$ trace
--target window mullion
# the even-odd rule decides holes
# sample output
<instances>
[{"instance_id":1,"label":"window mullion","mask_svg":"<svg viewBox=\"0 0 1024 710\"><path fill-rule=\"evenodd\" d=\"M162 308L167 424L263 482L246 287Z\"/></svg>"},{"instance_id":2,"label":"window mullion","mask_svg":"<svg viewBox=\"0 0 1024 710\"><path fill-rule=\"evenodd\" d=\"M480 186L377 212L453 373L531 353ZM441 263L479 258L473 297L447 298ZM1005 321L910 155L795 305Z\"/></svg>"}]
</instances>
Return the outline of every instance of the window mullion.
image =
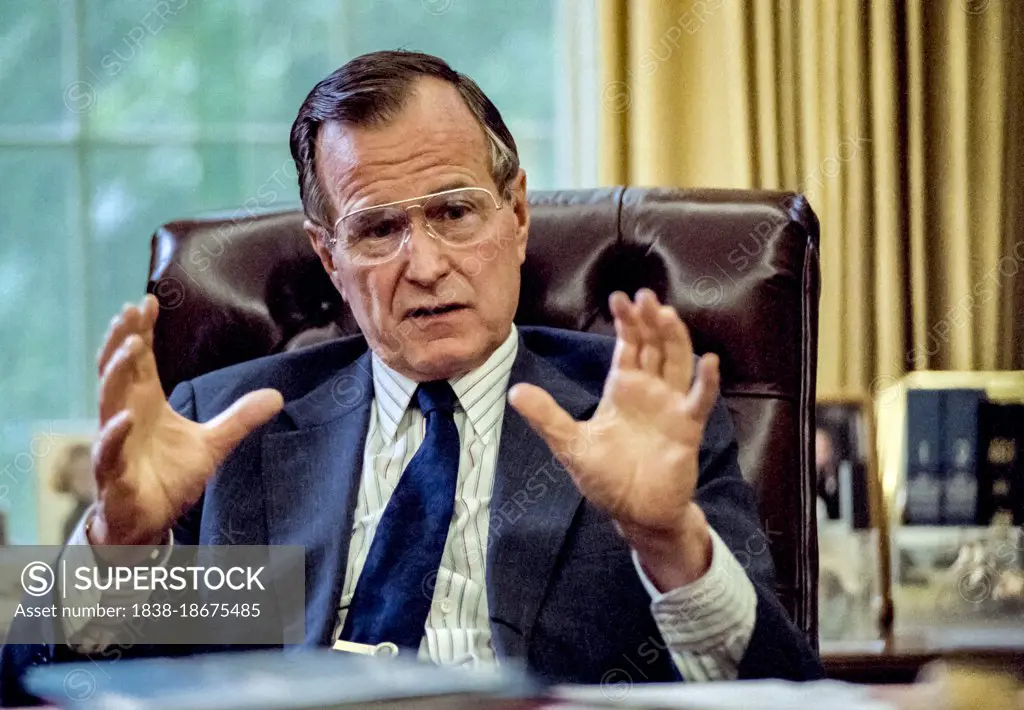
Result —
<instances>
[{"instance_id":1,"label":"window mullion","mask_svg":"<svg viewBox=\"0 0 1024 710\"><path fill-rule=\"evenodd\" d=\"M68 256L69 276L69 294L79 294L80 298L71 298L66 305L70 332L70 350L69 375L72 380L67 390L71 399L68 404L68 414L76 417L89 416L95 388L92 364L92 358L89 354L89 324L93 299L90 287L90 247L91 242L90 203L90 190L88 164L88 133L85 129L86 113L72 113L76 124L73 143L75 174L74 179L77 192L76 199L69 201L70 223L76 227ZM75 81L84 81L86 58L85 0L75 0L70 18L64 13L65 23L71 22L70 47L74 57Z\"/></svg>"}]
</instances>

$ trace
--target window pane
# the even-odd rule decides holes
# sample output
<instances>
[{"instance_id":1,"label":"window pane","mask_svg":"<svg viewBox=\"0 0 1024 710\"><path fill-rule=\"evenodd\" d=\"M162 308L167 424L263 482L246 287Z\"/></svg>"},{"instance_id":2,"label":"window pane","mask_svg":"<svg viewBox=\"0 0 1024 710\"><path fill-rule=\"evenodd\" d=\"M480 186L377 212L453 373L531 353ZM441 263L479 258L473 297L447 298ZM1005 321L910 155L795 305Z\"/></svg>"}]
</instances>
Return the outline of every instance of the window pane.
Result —
<instances>
[{"instance_id":1,"label":"window pane","mask_svg":"<svg viewBox=\"0 0 1024 710\"><path fill-rule=\"evenodd\" d=\"M125 302L140 300L145 290L151 235L158 226L172 219L214 209L234 208L244 199L240 190L238 150L233 147L203 145L198 147L114 148L100 149L89 155L87 166L92 183L90 191L90 220L93 241L89 244L91 311L89 346L92 351L98 349L110 319L118 313Z\"/></svg>"},{"instance_id":2,"label":"window pane","mask_svg":"<svg viewBox=\"0 0 1024 710\"><path fill-rule=\"evenodd\" d=\"M37 544L37 510L36 493L38 457L32 447L33 430L41 428L34 423L0 420L0 513L4 530L4 537L7 544Z\"/></svg>"},{"instance_id":3,"label":"window pane","mask_svg":"<svg viewBox=\"0 0 1024 710\"><path fill-rule=\"evenodd\" d=\"M556 3L549 0L522 0L488 3L451 0L424 0L419 4L396 0L375 0L371 2L345 4L345 37L349 51L346 59L365 52L398 47L435 54L445 59L456 69L472 77L497 106L517 141L531 141L533 131L524 129L526 124L553 127L554 119ZM524 166L531 174L530 186L534 188L553 187L555 150L534 151Z\"/></svg>"},{"instance_id":4,"label":"window pane","mask_svg":"<svg viewBox=\"0 0 1024 710\"><path fill-rule=\"evenodd\" d=\"M154 128L178 133L205 129L207 136L229 134L242 122L283 125L280 140L286 145L288 128L300 103L315 81L329 70L330 30L337 12L338 0L304 0L299 11L296 4L269 0L219 0L215 2L168 0L163 4L90 2L87 17L88 50L84 78L97 87L97 106L89 115L91 133L110 136L151 132ZM227 140L245 139L241 129Z\"/></svg>"},{"instance_id":5,"label":"window pane","mask_svg":"<svg viewBox=\"0 0 1024 710\"><path fill-rule=\"evenodd\" d=\"M60 148L42 149L4 148L0 150L0 344L0 395L5 419L60 417L79 413L83 403L80 390L82 359L74 350L73 326L81 296L69 286L77 230L74 223L75 189L73 150Z\"/></svg>"},{"instance_id":6,"label":"window pane","mask_svg":"<svg viewBox=\"0 0 1024 710\"><path fill-rule=\"evenodd\" d=\"M286 141L276 144L266 145L260 144L248 146L242 149L242 198L233 206L247 215L259 211L284 209L288 207L297 207L300 203L296 170Z\"/></svg>"},{"instance_id":7,"label":"window pane","mask_svg":"<svg viewBox=\"0 0 1024 710\"><path fill-rule=\"evenodd\" d=\"M557 183L554 173L555 167L553 156L556 151L551 139L520 139L517 135L517 144L520 156L521 167L527 172L527 184L529 190L548 189L556 187ZM513 135L516 136L515 128L511 127Z\"/></svg>"},{"instance_id":8,"label":"window pane","mask_svg":"<svg viewBox=\"0 0 1024 710\"><path fill-rule=\"evenodd\" d=\"M91 2L86 4L85 36L86 50L82 78L96 89L96 105L88 115L88 128L93 134L144 133L160 128L184 133L201 120L232 122L237 116L241 88L237 80L237 63L240 41L237 7L234 2L200 2L184 0L168 0L164 3L121 2Z\"/></svg>"},{"instance_id":9,"label":"window pane","mask_svg":"<svg viewBox=\"0 0 1024 710\"><path fill-rule=\"evenodd\" d=\"M64 105L65 78L61 72L63 52L73 53L73 48L62 46L62 23L72 19L67 11L72 4L58 0L33 0L29 2L6 0L0 3L0 98L0 125L30 125L61 124L69 117Z\"/></svg>"},{"instance_id":10,"label":"window pane","mask_svg":"<svg viewBox=\"0 0 1024 710\"><path fill-rule=\"evenodd\" d=\"M275 138L287 147L287 132L303 100L316 83L336 67L331 54L337 52L337 38L334 34L342 2L338 0L304 0L301 5L273 0L237 0L240 4L239 18L242 40L235 62L237 69L237 81L243 91L240 112L248 121L264 124L279 124L285 131Z\"/></svg>"}]
</instances>

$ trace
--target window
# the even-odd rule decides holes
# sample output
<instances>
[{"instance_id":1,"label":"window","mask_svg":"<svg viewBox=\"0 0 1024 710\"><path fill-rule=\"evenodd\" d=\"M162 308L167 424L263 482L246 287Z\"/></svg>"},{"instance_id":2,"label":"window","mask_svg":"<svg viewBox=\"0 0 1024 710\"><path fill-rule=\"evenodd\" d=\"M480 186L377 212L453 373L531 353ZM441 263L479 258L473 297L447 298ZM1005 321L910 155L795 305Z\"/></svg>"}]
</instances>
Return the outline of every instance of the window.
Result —
<instances>
[{"instance_id":1,"label":"window","mask_svg":"<svg viewBox=\"0 0 1024 710\"><path fill-rule=\"evenodd\" d=\"M593 65L585 56L594 12L588 1L578 0L302 0L0 0L0 429L0 505L6 512L9 542L30 543L36 541L36 496L31 436L68 420L90 420L96 408L94 356L108 323L124 302L138 300L144 287L150 235L156 226L173 218L246 204L271 209L298 204L297 189L286 137L297 108L315 82L356 54L383 48L415 49L437 54L475 78L501 110L516 137L531 188L586 186L595 183L593 112L567 97L596 94L575 85L593 79Z\"/></svg>"}]
</instances>

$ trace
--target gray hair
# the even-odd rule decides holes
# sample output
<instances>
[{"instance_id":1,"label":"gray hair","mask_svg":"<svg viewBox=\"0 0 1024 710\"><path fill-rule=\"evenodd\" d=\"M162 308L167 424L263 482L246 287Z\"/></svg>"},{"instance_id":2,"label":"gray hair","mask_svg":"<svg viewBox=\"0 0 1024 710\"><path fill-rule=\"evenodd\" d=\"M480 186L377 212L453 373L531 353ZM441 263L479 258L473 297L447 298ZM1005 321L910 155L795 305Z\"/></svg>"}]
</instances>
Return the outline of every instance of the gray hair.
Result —
<instances>
[{"instance_id":1,"label":"gray hair","mask_svg":"<svg viewBox=\"0 0 1024 710\"><path fill-rule=\"evenodd\" d=\"M490 147L492 177L504 200L509 197L509 186L519 172L520 163L515 141L496 107L472 79L454 70L443 60L423 53L404 51L379 51L356 57L319 82L306 97L292 126L290 140L291 154L296 166L302 203L307 218L329 230L333 224L330 205L316 170L316 146L321 127L329 121L358 126L384 126L401 111L416 81L423 77L433 77L452 84L483 129Z\"/></svg>"}]
</instances>

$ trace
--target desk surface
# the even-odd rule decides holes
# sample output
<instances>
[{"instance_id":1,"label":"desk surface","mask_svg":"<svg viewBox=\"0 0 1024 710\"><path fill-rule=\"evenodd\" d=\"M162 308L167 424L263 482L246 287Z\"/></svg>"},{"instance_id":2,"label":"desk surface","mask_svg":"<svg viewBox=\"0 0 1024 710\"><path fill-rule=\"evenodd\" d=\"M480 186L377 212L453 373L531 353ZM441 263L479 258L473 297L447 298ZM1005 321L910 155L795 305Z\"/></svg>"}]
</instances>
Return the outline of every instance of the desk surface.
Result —
<instances>
[{"instance_id":1,"label":"desk surface","mask_svg":"<svg viewBox=\"0 0 1024 710\"><path fill-rule=\"evenodd\" d=\"M972 635L963 631L953 635L934 635L907 633L896 635L888 648L880 641L858 643L822 644L821 656L828 678L855 683L878 684L912 684L922 669L933 661L946 660L955 663L970 660L987 666L1009 670L1024 668L1024 632L1016 629L997 638L990 635Z\"/></svg>"},{"instance_id":2,"label":"desk surface","mask_svg":"<svg viewBox=\"0 0 1024 710\"><path fill-rule=\"evenodd\" d=\"M937 707L936 688L921 684L914 685L894 685L874 687L869 689L870 698L876 702L869 702L870 710L877 710L876 701L884 703L894 710L933 710ZM609 705L602 706L563 702L540 701L535 704L527 703L516 706L520 710L608 710ZM32 710L61 710L53 706L46 706ZM817 706L808 706L808 710L819 710ZM628 703L617 707L628 708ZM971 710L977 710L976 707L971 706ZM508 705L502 705L507 710Z\"/></svg>"}]
</instances>

